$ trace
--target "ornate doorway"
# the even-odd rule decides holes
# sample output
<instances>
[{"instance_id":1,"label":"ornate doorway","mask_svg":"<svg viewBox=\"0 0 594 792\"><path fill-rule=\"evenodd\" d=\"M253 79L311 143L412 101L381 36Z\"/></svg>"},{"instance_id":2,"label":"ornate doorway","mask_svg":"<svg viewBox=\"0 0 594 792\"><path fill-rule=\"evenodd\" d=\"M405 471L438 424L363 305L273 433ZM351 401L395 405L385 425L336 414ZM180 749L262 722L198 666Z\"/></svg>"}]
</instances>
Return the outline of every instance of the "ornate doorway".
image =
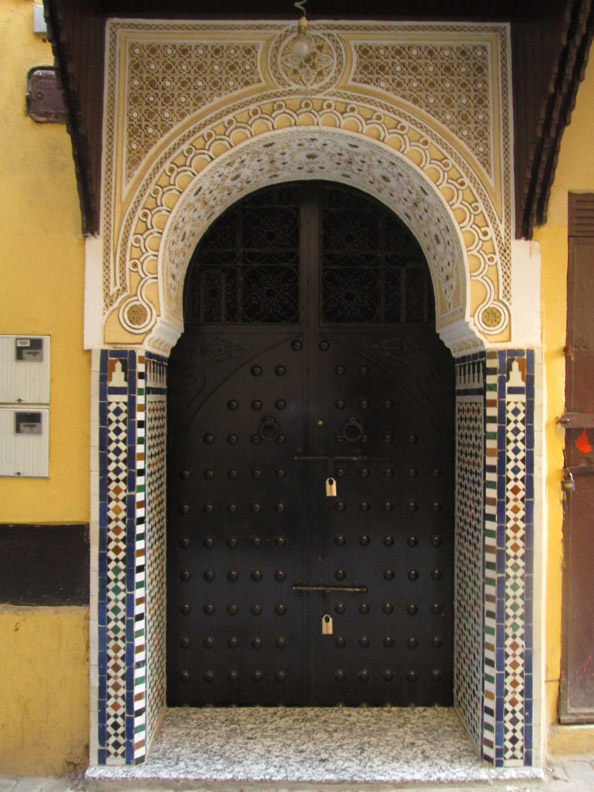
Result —
<instances>
[{"instance_id":1,"label":"ornate doorway","mask_svg":"<svg viewBox=\"0 0 594 792\"><path fill-rule=\"evenodd\" d=\"M540 763L542 680L538 636L540 467L536 464L542 447L538 410L540 332L536 315L525 308L538 281L538 257L513 238L508 28L494 25L404 26L400 23L316 23L316 32L335 54L319 85L307 88L275 70L280 49L288 47L295 30L282 21L247 26L227 22L110 20L107 31L108 61L101 238L87 244L88 273L95 273L85 316L88 342L97 348L93 379L97 471L92 487L97 585L92 591L97 670L92 673L92 758L100 764L136 763L147 759L166 707L166 608L174 625L175 593L165 591L166 537L174 544L165 513L167 377L170 352L184 328L183 287L194 251L214 222L237 201L284 178L295 181L330 178L374 196L403 219L421 245L431 273L438 333L456 360L456 470L454 704L480 754L495 765ZM190 606L187 634L169 636L170 682L183 673L185 689L210 670L233 684L245 684L258 670L268 677L269 669L247 665L252 637L246 628L231 669L220 664L226 642L207 632L197 616L210 601L219 617L233 601L242 608L233 618L246 616L254 603L270 609L283 601L248 602L252 589L239 589L235 598L179 596L177 607ZM262 76L194 100L180 93L178 122L154 127L154 137L137 138L139 107L129 91L137 73L185 81L188 67L187 46L203 68L205 51L215 46L227 65ZM306 345L306 321L301 299L298 322L274 324L246 312L223 320L193 321L198 330L188 363L187 378L213 375L220 364L199 355L204 342L211 358L239 345L249 352L250 333L281 330ZM415 92L410 101L396 90L403 46L430 77L454 56L464 67L459 76L465 115L482 118L480 132L445 125L435 93ZM217 486L232 466L213 467L200 453L192 470L169 455L171 522L177 508L187 505L194 561L169 572L169 582L187 569L193 586L205 571L205 505L226 509L231 499L183 501L203 470L214 470ZM407 330L393 314L382 325L319 322L320 341L352 328L348 351L376 331L367 359L380 352L372 345ZM261 426L227 430L223 422L203 432L216 438L202 453L224 442L226 451L262 450L249 439ZM290 504L308 522L318 472L309 461L310 489ZM218 586L234 568L240 588L261 567L231 567L223 557L213 582ZM370 552L383 537L353 530L344 546ZM362 501L369 503L368 520L381 513L369 496L347 501L338 476L338 495L352 518ZM299 578L289 581L286 616L296 617L295 604L312 601L312 592L292 591ZM235 503L235 516L270 517L261 494L260 512L251 512L251 492ZM486 62L480 85L468 80L466 54ZM174 484L182 470L189 470L188 486L176 506ZM376 677L378 668L365 664L356 670L335 666L353 683L362 669ZM216 638L215 655L195 654L209 636ZM398 384L422 373L411 365L399 369ZM318 609L314 634L298 633L305 652L320 628ZM358 580L361 572L349 563L335 568ZM373 658L378 642L369 634L370 644L357 650ZM349 404L371 399L371 389L356 398L333 396ZM308 456L339 456L320 444ZM359 483L354 461L342 479ZM228 304L250 284L243 275L241 292L229 288ZM343 635L351 651L363 635ZM177 423L176 406L180 398L174 394L169 416ZM251 457L243 464L253 488ZM209 301L216 305L216 286L211 282ZM193 645L182 652L181 637L189 637ZM217 548L229 547L222 528ZM363 416L345 406L345 418ZM243 393L233 398L245 410ZM377 476L370 463L368 484ZM302 623L314 630L308 613ZM393 507L394 526L401 513Z\"/></svg>"},{"instance_id":2,"label":"ornate doorway","mask_svg":"<svg viewBox=\"0 0 594 792\"><path fill-rule=\"evenodd\" d=\"M185 283L185 333L171 354L169 370L168 695L170 704L409 705L452 704L454 396L453 358L435 333L431 279L422 250L406 226L381 203L349 187L311 182L274 187L248 196L219 218L198 245Z\"/></svg>"}]
</instances>

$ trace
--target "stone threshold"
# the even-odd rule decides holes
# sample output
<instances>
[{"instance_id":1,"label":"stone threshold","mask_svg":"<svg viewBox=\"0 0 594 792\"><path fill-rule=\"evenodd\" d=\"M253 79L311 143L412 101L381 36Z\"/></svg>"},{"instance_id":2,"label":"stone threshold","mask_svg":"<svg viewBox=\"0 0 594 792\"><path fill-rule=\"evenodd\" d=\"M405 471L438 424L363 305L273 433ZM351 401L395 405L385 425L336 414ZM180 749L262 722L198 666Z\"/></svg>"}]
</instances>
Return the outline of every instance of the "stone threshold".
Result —
<instances>
[{"instance_id":1,"label":"stone threshold","mask_svg":"<svg viewBox=\"0 0 594 792\"><path fill-rule=\"evenodd\" d=\"M219 792L235 790L246 792L317 790L325 787L349 790L365 788L381 790L408 785L437 785L454 789L473 784L492 786L522 780L541 780L544 776L541 768L519 767L494 768L480 759L456 712L450 708L273 708L174 708L167 711L147 761L135 766L93 766L86 771L85 784L87 790L114 790L168 789Z\"/></svg>"}]
</instances>

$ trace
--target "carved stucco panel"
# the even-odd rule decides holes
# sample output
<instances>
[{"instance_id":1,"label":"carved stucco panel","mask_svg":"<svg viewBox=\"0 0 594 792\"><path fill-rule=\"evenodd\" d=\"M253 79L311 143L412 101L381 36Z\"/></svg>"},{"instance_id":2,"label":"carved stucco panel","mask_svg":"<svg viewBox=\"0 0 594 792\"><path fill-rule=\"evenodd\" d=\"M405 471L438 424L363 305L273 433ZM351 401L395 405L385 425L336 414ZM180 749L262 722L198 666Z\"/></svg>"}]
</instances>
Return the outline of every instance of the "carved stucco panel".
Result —
<instances>
[{"instance_id":1,"label":"carved stucco panel","mask_svg":"<svg viewBox=\"0 0 594 792\"><path fill-rule=\"evenodd\" d=\"M312 55L301 65L293 60L287 45L295 29L279 23L250 23L237 28L235 23L139 23L119 21L109 23L108 69L116 78L106 106L107 151L104 194L105 274L106 342L122 340L114 330L118 325L130 341L145 338L159 320L181 328L180 287L193 248L210 222L228 205L227 195L237 198L257 187L287 179L329 178L350 183L378 197L399 214L418 236L430 263L436 291L438 323L448 324L465 314L484 337L508 339L511 251L511 186L509 166L509 97L506 92L507 36L504 26L376 24L322 23L314 29ZM432 214L431 224L438 228L432 240L417 210L406 204L403 194ZM358 140L358 156L343 168L348 148L344 132ZM254 143L267 133L275 140L282 131L285 157L274 142ZM423 111L418 117L404 109L413 103ZM493 175L499 173L500 181L494 192ZM199 55L210 65L198 68ZM310 141L303 137L304 128L312 131ZM152 79L142 83L143 69ZM131 173L135 174L129 189L125 186ZM465 158L463 151L472 151L474 159ZM125 135L116 134L123 122ZM428 115L440 123L428 124ZM124 47L128 61L120 59Z\"/></svg>"},{"instance_id":2,"label":"carved stucco panel","mask_svg":"<svg viewBox=\"0 0 594 792\"><path fill-rule=\"evenodd\" d=\"M127 53L125 129L125 169L124 182L127 184L148 152L172 129L193 113L197 107L207 106L230 94L264 82L258 66L262 44L258 42L192 41L137 41L127 40Z\"/></svg>"},{"instance_id":3,"label":"carved stucco panel","mask_svg":"<svg viewBox=\"0 0 594 792\"><path fill-rule=\"evenodd\" d=\"M247 23L234 30L235 23L180 23L140 22L110 22L111 39L122 33L121 47L125 52L125 108L123 113L126 175L123 182L127 184L144 158L171 129L193 115L198 107L204 107L247 89L276 87L321 93L340 85L374 87L419 108L445 126L470 150L489 176L493 176L494 135L496 128L491 92L494 81L491 37L502 26L353 23L317 22L310 27L311 52L303 61L294 58L289 47L296 28L285 23Z\"/></svg>"},{"instance_id":4,"label":"carved stucco panel","mask_svg":"<svg viewBox=\"0 0 594 792\"><path fill-rule=\"evenodd\" d=\"M155 320L158 307L147 299L151 284L156 287L160 270L161 311L168 320L181 327L180 284L193 249L208 225L232 200L265 184L301 178L330 178L349 183L377 196L399 214L418 236L428 258L436 288L438 322L446 323L463 313L467 295L460 261L464 259L482 297L477 311L477 322L486 308L493 309L480 330L489 333L501 331L508 319L507 307L497 299L499 281L496 230L489 224L486 210L461 171L426 136L400 120L366 108L319 99L293 103L277 102L263 108L253 107L200 134L175 153L154 182L137 213L128 247L119 252L127 258L129 271L140 279L136 300L129 297L119 308L121 324L132 332L148 332ZM234 148L245 155L222 159L213 178L199 183L195 178L210 164ZM273 138L255 148L246 142L271 132L282 133L282 145L276 146ZM139 323L140 305L146 307L145 322ZM181 196L186 213L176 207ZM460 237L455 244L453 228ZM451 211L445 212L444 200Z\"/></svg>"},{"instance_id":5,"label":"carved stucco panel","mask_svg":"<svg viewBox=\"0 0 594 792\"><path fill-rule=\"evenodd\" d=\"M411 42L368 41L354 44L354 65L349 82L363 86L372 85L401 98L424 110L440 122L468 147L488 174L492 176L492 108L489 91L492 82L490 48L489 43L438 41L429 43Z\"/></svg>"}]
</instances>

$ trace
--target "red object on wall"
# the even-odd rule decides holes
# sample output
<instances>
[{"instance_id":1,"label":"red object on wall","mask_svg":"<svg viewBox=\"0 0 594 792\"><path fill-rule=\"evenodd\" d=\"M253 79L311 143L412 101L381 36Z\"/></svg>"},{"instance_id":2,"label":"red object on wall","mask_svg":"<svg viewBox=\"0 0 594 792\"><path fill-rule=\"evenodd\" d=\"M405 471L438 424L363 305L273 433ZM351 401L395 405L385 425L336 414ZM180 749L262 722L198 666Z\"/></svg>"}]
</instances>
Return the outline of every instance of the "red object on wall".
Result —
<instances>
[{"instance_id":1,"label":"red object on wall","mask_svg":"<svg viewBox=\"0 0 594 792\"><path fill-rule=\"evenodd\" d=\"M581 452L586 454L591 452L593 448L590 442L588 437L587 430L584 428L581 433L574 441L575 447Z\"/></svg>"}]
</instances>

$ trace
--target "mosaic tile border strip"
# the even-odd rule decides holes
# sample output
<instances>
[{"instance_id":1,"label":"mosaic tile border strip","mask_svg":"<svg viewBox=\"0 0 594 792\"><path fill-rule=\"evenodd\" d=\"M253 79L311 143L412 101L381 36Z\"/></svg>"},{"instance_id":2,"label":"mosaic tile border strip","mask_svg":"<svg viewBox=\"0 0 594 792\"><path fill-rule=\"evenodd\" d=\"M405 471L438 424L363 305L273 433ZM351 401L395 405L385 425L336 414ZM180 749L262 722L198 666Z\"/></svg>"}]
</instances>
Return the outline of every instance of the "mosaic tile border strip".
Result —
<instances>
[{"instance_id":1,"label":"mosaic tile border strip","mask_svg":"<svg viewBox=\"0 0 594 792\"><path fill-rule=\"evenodd\" d=\"M456 537L455 566L456 570L455 597L454 665L455 669L454 700L459 714L479 751L483 726L483 664L484 580L483 563L484 502L484 412L485 392L484 383L485 353L479 353L456 360Z\"/></svg>"},{"instance_id":2,"label":"mosaic tile border strip","mask_svg":"<svg viewBox=\"0 0 594 792\"><path fill-rule=\"evenodd\" d=\"M506 452L504 469L500 470L498 498L501 516L504 501L505 531L498 540L498 550L505 558L505 610L501 617L504 624L503 666L504 684L503 717L504 724L502 752L504 765L531 765L533 755L532 732L533 704L533 657L534 503L534 419L535 397L535 360L533 350L499 352L499 371L505 373L505 424L503 429ZM498 534L502 531L499 523Z\"/></svg>"},{"instance_id":3,"label":"mosaic tile border strip","mask_svg":"<svg viewBox=\"0 0 594 792\"><path fill-rule=\"evenodd\" d=\"M501 698L503 691L502 687L503 679L497 676L497 645L502 642L502 634L498 634L497 625L497 600L505 595L503 581L498 581L497 572L497 540L498 434L497 430L498 410L498 387L497 352L488 352L486 356L485 379L485 493L483 550L484 557L484 689L482 756L497 765L497 722L501 723L501 713L497 708L497 698Z\"/></svg>"},{"instance_id":4,"label":"mosaic tile border strip","mask_svg":"<svg viewBox=\"0 0 594 792\"><path fill-rule=\"evenodd\" d=\"M148 603L150 590L147 579L147 534L152 530L146 492L151 491L151 482L147 481L146 424L147 405L158 399L163 414L166 396L166 364L163 359L134 350L102 350L100 354L99 390L99 550L98 623L99 627L98 660L99 673L97 759L99 764L132 764L144 761L149 743L165 703L164 670L164 648L157 647L156 673L164 679L153 679L154 692L148 686L149 640L155 631L157 640L164 644L164 625L162 617L156 618L156 632L150 620L151 610L159 614L166 607L164 602ZM151 496L160 505L158 530L164 534L165 477L163 461ZM161 567L160 598L164 601L164 535L160 537L161 558L157 560ZM150 438L165 453L165 422L162 417L160 425L162 437ZM151 721L147 722L147 708L151 704Z\"/></svg>"},{"instance_id":5,"label":"mosaic tile border strip","mask_svg":"<svg viewBox=\"0 0 594 792\"><path fill-rule=\"evenodd\" d=\"M134 612L133 616L134 630L133 703L133 713L129 715L131 721L128 739L132 744L134 762L142 761L146 755L146 717L147 695L146 672L147 659L146 642L146 517L145 497L146 483L145 458L145 405L146 401L145 386L145 356L139 352L137 370L136 411L136 453L135 457L136 473L135 512L134 581Z\"/></svg>"},{"instance_id":6,"label":"mosaic tile border strip","mask_svg":"<svg viewBox=\"0 0 594 792\"><path fill-rule=\"evenodd\" d=\"M146 542L147 606L146 625L147 647L147 675L146 744L149 750L166 705L166 490L167 404L166 400L167 368L167 359L147 353L146 358L146 513L147 523Z\"/></svg>"}]
</instances>

